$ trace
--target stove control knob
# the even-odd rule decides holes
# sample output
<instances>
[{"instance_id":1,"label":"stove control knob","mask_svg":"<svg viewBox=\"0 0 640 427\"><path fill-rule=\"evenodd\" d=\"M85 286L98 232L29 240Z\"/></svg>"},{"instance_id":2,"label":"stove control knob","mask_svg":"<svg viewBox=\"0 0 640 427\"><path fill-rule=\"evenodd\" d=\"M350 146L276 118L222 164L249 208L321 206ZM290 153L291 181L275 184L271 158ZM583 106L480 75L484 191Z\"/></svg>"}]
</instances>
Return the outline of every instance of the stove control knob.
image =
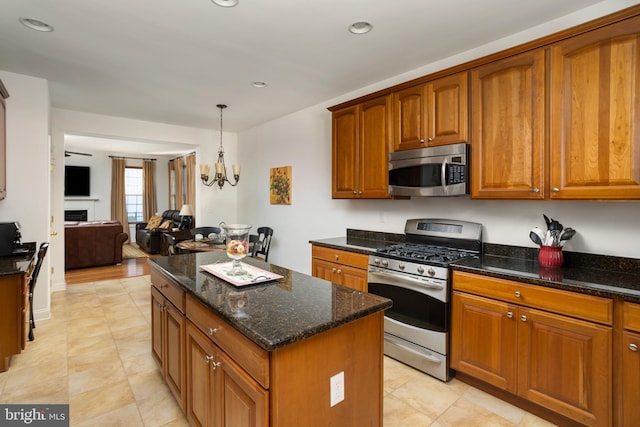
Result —
<instances>
[{"instance_id":1,"label":"stove control knob","mask_svg":"<svg viewBox=\"0 0 640 427\"><path fill-rule=\"evenodd\" d=\"M404 263L399 263L398 267L400 270L404 270L405 268L405 267Z\"/></svg>"},{"instance_id":2,"label":"stove control knob","mask_svg":"<svg viewBox=\"0 0 640 427\"><path fill-rule=\"evenodd\" d=\"M389 266L388 265L388 261L385 259L382 260L382 265L385 267Z\"/></svg>"},{"instance_id":3,"label":"stove control knob","mask_svg":"<svg viewBox=\"0 0 640 427\"><path fill-rule=\"evenodd\" d=\"M435 270L433 268L429 268L427 272L428 275L432 277L435 275Z\"/></svg>"},{"instance_id":4,"label":"stove control knob","mask_svg":"<svg viewBox=\"0 0 640 427\"><path fill-rule=\"evenodd\" d=\"M373 262L374 262L375 265L379 265L380 263L380 259L378 258L374 258Z\"/></svg>"},{"instance_id":5,"label":"stove control knob","mask_svg":"<svg viewBox=\"0 0 640 427\"><path fill-rule=\"evenodd\" d=\"M420 274L424 274L424 268L422 266L418 266L417 271Z\"/></svg>"}]
</instances>

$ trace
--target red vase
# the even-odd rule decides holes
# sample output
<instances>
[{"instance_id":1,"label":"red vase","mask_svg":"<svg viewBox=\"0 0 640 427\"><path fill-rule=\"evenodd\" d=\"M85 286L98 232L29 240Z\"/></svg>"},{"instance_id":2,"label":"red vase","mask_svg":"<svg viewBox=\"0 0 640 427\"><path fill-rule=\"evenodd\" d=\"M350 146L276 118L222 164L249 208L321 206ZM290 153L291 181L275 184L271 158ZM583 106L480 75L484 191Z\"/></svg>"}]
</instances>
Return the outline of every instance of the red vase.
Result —
<instances>
[{"instance_id":1,"label":"red vase","mask_svg":"<svg viewBox=\"0 0 640 427\"><path fill-rule=\"evenodd\" d=\"M561 267L563 263L564 259L563 257L562 246L549 246L541 245L539 253L538 258L540 266L547 267Z\"/></svg>"}]
</instances>

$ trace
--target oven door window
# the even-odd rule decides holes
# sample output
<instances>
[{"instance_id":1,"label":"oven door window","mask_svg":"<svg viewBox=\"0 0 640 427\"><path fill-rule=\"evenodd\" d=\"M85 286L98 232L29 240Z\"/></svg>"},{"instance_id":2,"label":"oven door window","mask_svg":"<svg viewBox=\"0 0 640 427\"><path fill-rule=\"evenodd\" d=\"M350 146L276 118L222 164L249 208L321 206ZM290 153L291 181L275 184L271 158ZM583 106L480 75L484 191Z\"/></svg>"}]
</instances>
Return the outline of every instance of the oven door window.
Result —
<instances>
[{"instance_id":1,"label":"oven door window","mask_svg":"<svg viewBox=\"0 0 640 427\"><path fill-rule=\"evenodd\" d=\"M418 328L440 332L447 332L447 320L448 316L446 303L439 300L428 295L401 287L386 284L374 283L369 282L368 287L369 293L375 294L392 300L394 305L385 312L385 316L406 324L411 325Z\"/></svg>"},{"instance_id":2,"label":"oven door window","mask_svg":"<svg viewBox=\"0 0 640 427\"><path fill-rule=\"evenodd\" d=\"M419 165L402 167L397 169L393 169L389 171L389 185L407 187L438 187L442 186L441 164L437 163L428 163Z\"/></svg>"}]
</instances>

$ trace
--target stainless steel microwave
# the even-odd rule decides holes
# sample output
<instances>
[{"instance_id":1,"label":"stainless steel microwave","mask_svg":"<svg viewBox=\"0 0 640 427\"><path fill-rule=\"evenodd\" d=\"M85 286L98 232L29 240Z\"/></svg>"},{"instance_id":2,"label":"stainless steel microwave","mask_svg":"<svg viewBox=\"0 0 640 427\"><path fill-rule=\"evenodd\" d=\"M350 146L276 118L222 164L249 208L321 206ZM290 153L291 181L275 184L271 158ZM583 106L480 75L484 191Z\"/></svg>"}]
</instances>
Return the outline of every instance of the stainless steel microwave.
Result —
<instances>
[{"instance_id":1,"label":"stainless steel microwave","mask_svg":"<svg viewBox=\"0 0 640 427\"><path fill-rule=\"evenodd\" d=\"M407 196L459 196L469 194L469 145L462 143L457 144L445 145L393 152L389 154L389 191L390 195Z\"/></svg>"}]
</instances>

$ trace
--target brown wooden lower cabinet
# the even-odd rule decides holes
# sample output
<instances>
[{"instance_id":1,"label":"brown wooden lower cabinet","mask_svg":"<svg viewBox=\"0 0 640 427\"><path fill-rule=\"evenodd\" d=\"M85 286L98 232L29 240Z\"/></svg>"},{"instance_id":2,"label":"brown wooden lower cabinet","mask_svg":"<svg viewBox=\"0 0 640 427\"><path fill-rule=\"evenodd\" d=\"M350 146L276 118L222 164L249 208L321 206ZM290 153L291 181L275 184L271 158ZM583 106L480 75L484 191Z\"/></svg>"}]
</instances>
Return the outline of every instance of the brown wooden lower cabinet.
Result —
<instances>
[{"instance_id":1,"label":"brown wooden lower cabinet","mask_svg":"<svg viewBox=\"0 0 640 427\"><path fill-rule=\"evenodd\" d=\"M623 309L624 316L622 338L619 350L621 355L622 367L621 381L622 385L621 400L622 411L621 415L622 419L618 424L622 426L640 426L640 316L640 304L625 302Z\"/></svg>"},{"instance_id":2,"label":"brown wooden lower cabinet","mask_svg":"<svg viewBox=\"0 0 640 427\"><path fill-rule=\"evenodd\" d=\"M367 280L368 256L361 254L313 245L312 248L312 276L320 278L341 285L365 292L368 290Z\"/></svg>"},{"instance_id":3,"label":"brown wooden lower cabinet","mask_svg":"<svg viewBox=\"0 0 640 427\"><path fill-rule=\"evenodd\" d=\"M467 273L455 272L453 282L451 366L456 370L577 422L589 426L612 426L612 329L610 324L600 324L587 319L568 316L559 309L554 309L555 313L545 310L545 294L547 288ZM581 310L580 305L589 304L595 318L610 318L611 300L598 297L548 289L548 303L554 306L560 301L572 312Z\"/></svg>"},{"instance_id":4,"label":"brown wooden lower cabinet","mask_svg":"<svg viewBox=\"0 0 640 427\"><path fill-rule=\"evenodd\" d=\"M21 273L9 274L0 276L0 372L6 371L9 367L10 358L15 354L19 354L25 348L28 331L28 288L26 280L26 273Z\"/></svg>"}]
</instances>

